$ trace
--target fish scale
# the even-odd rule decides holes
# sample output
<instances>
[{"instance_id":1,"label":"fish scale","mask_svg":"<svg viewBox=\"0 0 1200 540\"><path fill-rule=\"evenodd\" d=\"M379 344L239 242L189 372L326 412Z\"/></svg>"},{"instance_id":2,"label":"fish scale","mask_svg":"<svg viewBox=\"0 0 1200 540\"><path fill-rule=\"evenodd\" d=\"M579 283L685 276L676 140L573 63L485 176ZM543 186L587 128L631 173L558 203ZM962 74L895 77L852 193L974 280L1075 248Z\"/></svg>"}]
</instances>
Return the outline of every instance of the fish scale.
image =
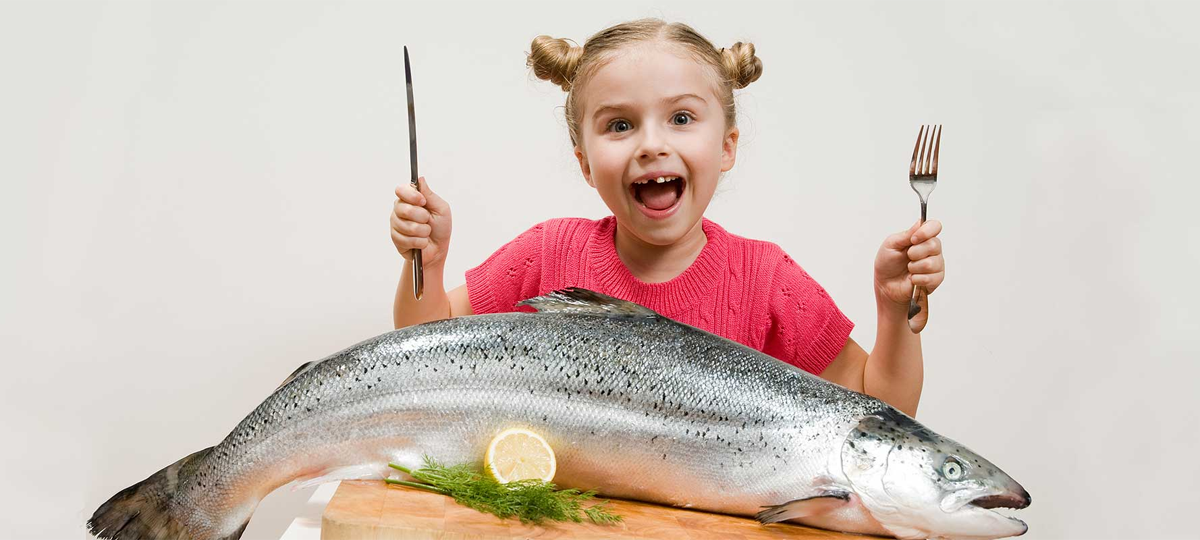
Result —
<instances>
[{"instance_id":1,"label":"fish scale","mask_svg":"<svg viewBox=\"0 0 1200 540\"><path fill-rule=\"evenodd\" d=\"M556 452L558 466L554 483L604 495L733 514L752 515L766 507L819 495L831 484L845 483L840 456L847 437L866 416L893 409L874 398L844 389L742 345L667 319L638 306L585 291L530 300L541 311L455 318L397 330L358 344L298 371L240 423L220 444L172 466L188 470L179 482L168 513L195 538L237 538L262 497L289 481L381 477L389 461L416 468L426 453L445 463L479 463L491 439L502 430L519 426L541 434ZM887 534L858 507L846 509L830 528Z\"/></svg>"}]
</instances>

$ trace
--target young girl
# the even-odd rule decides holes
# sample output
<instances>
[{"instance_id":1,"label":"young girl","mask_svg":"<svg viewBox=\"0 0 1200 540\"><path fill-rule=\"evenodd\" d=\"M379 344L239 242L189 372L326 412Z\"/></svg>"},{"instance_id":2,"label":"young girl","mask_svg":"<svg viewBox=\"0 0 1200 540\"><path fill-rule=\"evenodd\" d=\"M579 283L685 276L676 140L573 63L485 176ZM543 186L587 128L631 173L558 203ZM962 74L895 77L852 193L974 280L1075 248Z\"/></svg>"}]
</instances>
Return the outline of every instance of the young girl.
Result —
<instances>
[{"instance_id":1,"label":"young girl","mask_svg":"<svg viewBox=\"0 0 1200 540\"><path fill-rule=\"evenodd\" d=\"M391 222L392 241L406 260L393 307L396 328L448 317L513 311L515 302L569 286L582 287L641 304L663 315L744 344L851 389L872 395L914 416L921 392L923 372L920 338L910 331L906 313L914 284L933 292L944 278L938 222L931 221L885 238L873 265L879 329L871 355L849 338L852 324L817 283L776 245L733 235L703 216L722 173L734 167L738 138L732 93L758 79L763 69L752 44L738 43L728 49L718 49L688 26L647 19L617 25L595 34L581 47L542 35L533 41L528 63L539 78L555 82L567 92L565 115L583 177L597 192L614 215L596 221L576 218L554 219L535 225L466 273L466 284L446 293L443 283L443 269L451 233L451 208L420 179L419 190L405 184L398 187ZM418 302L412 295L411 249L422 249L424 264L424 298Z\"/></svg>"}]
</instances>

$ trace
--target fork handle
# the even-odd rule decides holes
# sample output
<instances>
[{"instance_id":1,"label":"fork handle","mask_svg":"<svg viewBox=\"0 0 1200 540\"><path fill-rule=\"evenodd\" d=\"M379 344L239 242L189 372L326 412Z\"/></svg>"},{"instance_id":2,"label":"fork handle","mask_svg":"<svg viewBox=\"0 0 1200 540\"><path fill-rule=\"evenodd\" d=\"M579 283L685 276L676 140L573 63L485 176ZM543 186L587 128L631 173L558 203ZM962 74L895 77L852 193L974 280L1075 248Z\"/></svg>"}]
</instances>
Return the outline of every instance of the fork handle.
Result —
<instances>
[{"instance_id":1,"label":"fork handle","mask_svg":"<svg viewBox=\"0 0 1200 540\"><path fill-rule=\"evenodd\" d=\"M928 293L924 286L918 286L914 288L914 293L909 305L908 316L908 321L911 332L915 334L921 332L928 321ZM922 312L925 314L918 317Z\"/></svg>"},{"instance_id":2,"label":"fork handle","mask_svg":"<svg viewBox=\"0 0 1200 540\"><path fill-rule=\"evenodd\" d=\"M916 286L911 299L907 315L910 331L915 334L920 333L928 322L928 292L924 286ZM922 225L926 221L927 209L927 201L921 201L921 221ZM923 312L924 316L916 317Z\"/></svg>"}]
</instances>

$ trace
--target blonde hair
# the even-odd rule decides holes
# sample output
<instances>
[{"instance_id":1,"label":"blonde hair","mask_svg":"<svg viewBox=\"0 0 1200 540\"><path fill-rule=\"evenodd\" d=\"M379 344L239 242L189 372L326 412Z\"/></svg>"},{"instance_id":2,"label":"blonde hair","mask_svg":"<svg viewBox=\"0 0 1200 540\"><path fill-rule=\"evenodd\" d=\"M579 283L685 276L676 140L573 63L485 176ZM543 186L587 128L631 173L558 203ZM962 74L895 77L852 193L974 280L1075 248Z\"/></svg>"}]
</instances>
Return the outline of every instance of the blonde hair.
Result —
<instances>
[{"instance_id":1,"label":"blonde hair","mask_svg":"<svg viewBox=\"0 0 1200 540\"><path fill-rule=\"evenodd\" d=\"M670 23L657 19L641 19L612 26L593 35L580 47L569 40L542 35L533 40L526 63L537 77L557 84L567 93L565 114L572 143L580 146L579 122L581 113L579 89L586 84L587 79L607 63L620 48L637 42L660 41L679 45L699 62L711 68L716 78L716 93L725 113L726 130L736 125L736 114L732 90L744 88L762 75L762 63L755 55L754 44L738 42L731 47L719 49L688 25L681 23Z\"/></svg>"}]
</instances>

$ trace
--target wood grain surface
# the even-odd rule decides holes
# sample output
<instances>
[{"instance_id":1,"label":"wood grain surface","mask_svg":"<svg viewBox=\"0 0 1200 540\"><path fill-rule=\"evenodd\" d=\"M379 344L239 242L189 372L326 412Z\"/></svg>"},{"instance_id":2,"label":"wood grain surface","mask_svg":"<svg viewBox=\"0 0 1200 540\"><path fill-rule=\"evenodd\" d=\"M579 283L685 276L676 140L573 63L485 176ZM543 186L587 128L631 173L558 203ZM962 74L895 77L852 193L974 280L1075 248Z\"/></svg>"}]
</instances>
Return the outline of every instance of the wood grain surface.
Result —
<instances>
[{"instance_id":1,"label":"wood grain surface","mask_svg":"<svg viewBox=\"0 0 1200 540\"><path fill-rule=\"evenodd\" d=\"M590 523L551 523L541 526L523 524L517 519L504 520L457 504L451 498L417 489L400 486L390 486L377 481L343 481L324 511L321 534L322 540L386 540L435 539L440 540L585 539L625 540L630 539L699 539L746 540L769 539L865 539L874 537L838 533L788 524L762 525L751 519L660 506L639 502L611 500L611 510L624 518L624 522L616 525L598 525Z\"/></svg>"}]
</instances>

